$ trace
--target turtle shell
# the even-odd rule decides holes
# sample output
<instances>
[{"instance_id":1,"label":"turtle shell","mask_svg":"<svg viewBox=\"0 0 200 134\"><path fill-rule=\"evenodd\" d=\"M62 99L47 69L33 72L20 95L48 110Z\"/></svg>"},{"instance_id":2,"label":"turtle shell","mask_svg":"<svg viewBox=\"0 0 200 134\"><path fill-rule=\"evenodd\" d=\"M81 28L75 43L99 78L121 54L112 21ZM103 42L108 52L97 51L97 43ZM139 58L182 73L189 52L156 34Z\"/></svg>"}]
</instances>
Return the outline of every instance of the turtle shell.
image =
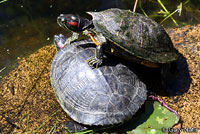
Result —
<instances>
[{"instance_id":1,"label":"turtle shell","mask_svg":"<svg viewBox=\"0 0 200 134\"><path fill-rule=\"evenodd\" d=\"M138 13L133 13L133 12L129 10L125 10L114 8L112 8L107 10L98 12L88 12L88 14L92 15L93 19L93 23L96 31L101 33L109 40L113 42L117 48L115 49L121 49L117 51L119 52L123 52L122 54L129 59L130 55L138 58L141 59L155 63L168 63L176 60L179 56L178 52L173 46L172 42L170 38L163 28L157 23L153 20ZM124 54L124 51L128 53L129 54Z\"/></svg>"},{"instance_id":2,"label":"turtle shell","mask_svg":"<svg viewBox=\"0 0 200 134\"><path fill-rule=\"evenodd\" d=\"M61 106L68 115L74 120L79 123L87 125L111 125L121 123L131 118L135 114L145 101L147 96L147 92L145 84L139 80L132 70L118 62L117 60L110 57L105 59L105 61L102 66L96 69L91 69L86 61L90 56L94 55L95 48L89 47L88 48L76 47L81 42L73 42L72 44L65 47L59 50L52 62L50 75L51 79L51 83L54 89L57 98Z\"/></svg>"}]
</instances>

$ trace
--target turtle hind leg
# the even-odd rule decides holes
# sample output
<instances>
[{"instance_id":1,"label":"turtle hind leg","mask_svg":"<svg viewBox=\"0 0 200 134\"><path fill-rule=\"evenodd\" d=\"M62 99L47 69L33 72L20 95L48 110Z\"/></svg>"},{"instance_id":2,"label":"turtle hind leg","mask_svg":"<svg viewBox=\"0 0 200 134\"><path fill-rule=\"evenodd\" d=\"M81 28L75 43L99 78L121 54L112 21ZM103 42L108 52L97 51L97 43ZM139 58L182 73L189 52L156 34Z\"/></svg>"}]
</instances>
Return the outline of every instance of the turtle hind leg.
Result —
<instances>
[{"instance_id":1,"label":"turtle hind leg","mask_svg":"<svg viewBox=\"0 0 200 134\"><path fill-rule=\"evenodd\" d=\"M68 131L71 133L74 133L88 130L88 128L84 125L78 123L74 121L69 121L65 122L65 127L67 130Z\"/></svg>"},{"instance_id":2,"label":"turtle hind leg","mask_svg":"<svg viewBox=\"0 0 200 134\"><path fill-rule=\"evenodd\" d=\"M79 35L78 33L74 32L73 32L71 37L67 38L64 44L66 45L70 44L78 39Z\"/></svg>"}]
</instances>

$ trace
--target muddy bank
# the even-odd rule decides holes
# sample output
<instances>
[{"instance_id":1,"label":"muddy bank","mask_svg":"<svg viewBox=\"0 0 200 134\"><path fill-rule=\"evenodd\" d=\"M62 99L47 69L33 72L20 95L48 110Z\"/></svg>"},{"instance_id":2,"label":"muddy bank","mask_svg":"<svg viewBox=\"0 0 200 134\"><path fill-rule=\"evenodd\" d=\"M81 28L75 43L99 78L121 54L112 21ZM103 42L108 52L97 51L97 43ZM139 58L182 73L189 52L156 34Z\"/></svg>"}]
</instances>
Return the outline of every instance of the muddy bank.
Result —
<instances>
[{"instance_id":1,"label":"muddy bank","mask_svg":"<svg viewBox=\"0 0 200 134\"><path fill-rule=\"evenodd\" d=\"M193 128L191 127L199 128L200 124L200 73L200 25L195 25L197 26L187 26L182 28L170 29L167 30L172 40L174 45L177 49L183 56L186 60L188 66L189 74L191 81L188 88L184 89L184 85L183 87L180 86L186 84L187 81L183 80L181 85L179 86L183 89L180 89L185 94L175 96L173 97L162 97L167 103L168 105L178 111L178 112L181 116L183 123L183 128ZM184 77L180 77L179 79L184 79ZM183 63L182 65L178 65L184 67ZM184 71L186 70L181 70Z\"/></svg>"}]
</instances>

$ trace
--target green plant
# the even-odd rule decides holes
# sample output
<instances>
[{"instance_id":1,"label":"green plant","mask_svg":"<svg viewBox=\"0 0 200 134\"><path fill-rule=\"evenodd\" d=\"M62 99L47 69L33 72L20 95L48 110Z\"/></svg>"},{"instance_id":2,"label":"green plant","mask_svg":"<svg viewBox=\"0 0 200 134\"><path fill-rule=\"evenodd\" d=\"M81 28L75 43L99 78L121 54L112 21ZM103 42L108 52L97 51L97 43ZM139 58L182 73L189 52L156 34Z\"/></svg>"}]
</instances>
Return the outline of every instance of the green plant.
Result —
<instances>
[{"instance_id":1,"label":"green plant","mask_svg":"<svg viewBox=\"0 0 200 134\"><path fill-rule=\"evenodd\" d=\"M162 11L162 9L157 13L163 14L163 17L166 17L159 23L161 24L166 20L169 18L173 19L172 20L176 25L177 27L178 25L176 21L172 16L173 15L177 12L178 12L180 17L182 10L182 3L179 4L181 5L178 5L176 10L175 11L171 13L169 12L161 1L162 0L157 0L159 4L160 4L163 9Z\"/></svg>"},{"instance_id":2,"label":"green plant","mask_svg":"<svg viewBox=\"0 0 200 134\"><path fill-rule=\"evenodd\" d=\"M181 14L183 5L187 4L190 0L185 1L183 4L181 3L176 7L178 8L171 13L170 10L169 12L161 0L157 0L157 3L163 8L158 12L156 13L159 13L154 16L158 16L158 14L160 14L159 16L161 15L165 18L159 23L161 24L169 18L171 18L171 20L176 24L174 25L178 26L178 24L174 18L173 17L174 14L178 12L180 17ZM142 6L142 2L143 1L139 0L139 4L140 9L146 17L148 17L147 13L145 11ZM136 0L134 5L133 12L135 12L138 1L138 0ZM154 3L156 3L155 1Z\"/></svg>"},{"instance_id":3,"label":"green plant","mask_svg":"<svg viewBox=\"0 0 200 134\"><path fill-rule=\"evenodd\" d=\"M5 67L1 69L0 68L0 73L7 68ZM1 74L0 77L1 78L2 78Z\"/></svg>"},{"instance_id":4,"label":"green plant","mask_svg":"<svg viewBox=\"0 0 200 134\"><path fill-rule=\"evenodd\" d=\"M46 123L47 122L55 115L59 112L61 111L59 110L55 111L52 115L51 114L49 118L45 120L42 124L33 131L32 134L38 133L38 132Z\"/></svg>"},{"instance_id":5,"label":"green plant","mask_svg":"<svg viewBox=\"0 0 200 134\"><path fill-rule=\"evenodd\" d=\"M160 102L154 101L147 101L146 104L146 112L141 115L141 118L146 116L150 114L150 115L146 121L142 124L137 127L138 128L131 130L133 131L126 132L129 134L160 134L169 133L165 130L171 127L173 127L173 125L178 123L179 121L179 117L174 114L174 113L170 111L159 103ZM151 114L151 111L153 105L153 111ZM137 121L136 122L137 124ZM165 131L167 132L164 132Z\"/></svg>"},{"instance_id":6,"label":"green plant","mask_svg":"<svg viewBox=\"0 0 200 134\"><path fill-rule=\"evenodd\" d=\"M0 4L5 2L9 0L2 0L1 2L0 0Z\"/></svg>"}]
</instances>

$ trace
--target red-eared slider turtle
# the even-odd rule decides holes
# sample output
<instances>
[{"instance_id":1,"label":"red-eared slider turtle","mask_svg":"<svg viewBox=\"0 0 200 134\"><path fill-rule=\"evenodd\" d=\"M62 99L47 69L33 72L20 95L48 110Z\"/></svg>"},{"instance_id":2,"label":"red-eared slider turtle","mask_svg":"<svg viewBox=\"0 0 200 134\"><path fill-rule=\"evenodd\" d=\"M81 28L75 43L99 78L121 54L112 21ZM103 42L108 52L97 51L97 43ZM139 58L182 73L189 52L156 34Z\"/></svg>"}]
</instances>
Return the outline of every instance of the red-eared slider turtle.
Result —
<instances>
[{"instance_id":1,"label":"red-eared slider turtle","mask_svg":"<svg viewBox=\"0 0 200 134\"><path fill-rule=\"evenodd\" d=\"M131 118L135 114L145 101L147 96L147 92L145 84L138 79L134 72L124 65L119 63L118 60L110 58L105 58L102 66L96 69L92 69L86 62L87 59L94 54L94 47L89 47L83 48L79 46L87 44L89 43L85 41L80 41L78 42L74 42L70 45L68 45L59 50L56 55L52 62L50 75L51 79L51 83L54 89L57 98L61 106L68 115L75 121L81 124L92 126L106 126L123 123ZM58 35L60 36L55 36L55 44L65 42L65 41L62 35ZM74 127L69 128L69 124L68 126L70 131L74 131ZM80 125L79 127L75 127L76 128L80 129Z\"/></svg>"},{"instance_id":2,"label":"red-eared slider turtle","mask_svg":"<svg viewBox=\"0 0 200 134\"><path fill-rule=\"evenodd\" d=\"M96 50L95 55L89 58L88 61L91 66L93 66L96 64L97 68L102 62L103 52L106 51L122 58L130 61L134 61L147 66L152 67L159 67L160 64L173 62L179 57L179 53L173 46L172 42L170 38L163 28L157 23L153 20L138 13L133 12L129 10L125 10L114 8L103 11L97 12L86 12L94 18L91 21L85 18L83 18L77 15L67 14L68 15L61 14L57 19L58 24L65 29L73 30L73 36L68 39L65 44L67 44L77 39L79 33L83 32L84 34L88 34L97 46Z\"/></svg>"}]
</instances>

